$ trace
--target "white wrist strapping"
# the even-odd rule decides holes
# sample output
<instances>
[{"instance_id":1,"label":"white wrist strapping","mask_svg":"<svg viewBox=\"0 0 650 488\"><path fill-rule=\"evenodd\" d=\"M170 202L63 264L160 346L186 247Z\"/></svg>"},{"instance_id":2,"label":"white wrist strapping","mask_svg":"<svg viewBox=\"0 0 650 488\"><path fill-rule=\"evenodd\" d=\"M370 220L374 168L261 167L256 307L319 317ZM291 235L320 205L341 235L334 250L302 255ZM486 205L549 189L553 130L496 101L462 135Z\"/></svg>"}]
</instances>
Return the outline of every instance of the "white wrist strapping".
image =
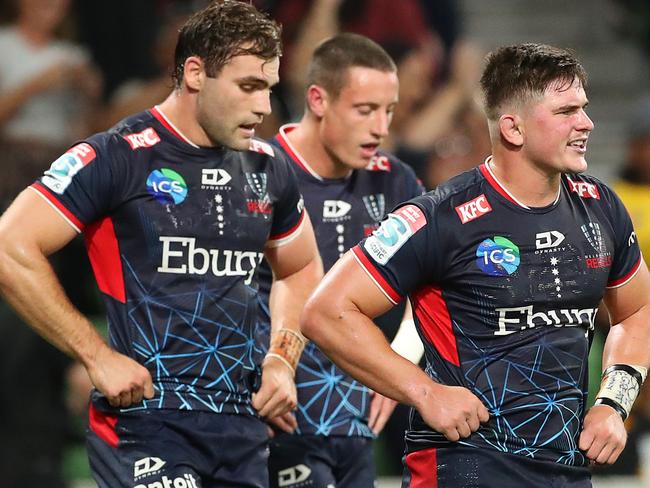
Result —
<instances>
[{"instance_id":1,"label":"white wrist strapping","mask_svg":"<svg viewBox=\"0 0 650 488\"><path fill-rule=\"evenodd\" d=\"M615 364L608 367L603 373L600 390L597 395L595 405L607 405L615 409L622 417L624 421L630 413L634 402L647 375L647 368L637 365Z\"/></svg>"},{"instance_id":2,"label":"white wrist strapping","mask_svg":"<svg viewBox=\"0 0 650 488\"><path fill-rule=\"evenodd\" d=\"M391 348L398 354L415 364L418 364L424 352L424 347L418 334L413 319L407 319L401 322L399 329L391 344Z\"/></svg>"}]
</instances>

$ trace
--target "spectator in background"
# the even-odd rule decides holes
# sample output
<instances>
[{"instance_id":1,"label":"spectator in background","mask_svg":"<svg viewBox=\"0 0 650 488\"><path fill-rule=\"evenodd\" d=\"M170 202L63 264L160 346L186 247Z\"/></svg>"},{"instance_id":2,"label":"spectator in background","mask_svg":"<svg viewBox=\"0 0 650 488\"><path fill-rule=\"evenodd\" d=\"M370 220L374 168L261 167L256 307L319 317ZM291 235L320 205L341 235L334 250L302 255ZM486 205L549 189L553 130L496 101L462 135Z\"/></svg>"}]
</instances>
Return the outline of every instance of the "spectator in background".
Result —
<instances>
[{"instance_id":1,"label":"spectator in background","mask_svg":"<svg viewBox=\"0 0 650 488\"><path fill-rule=\"evenodd\" d=\"M90 64L88 56L80 47L57 39L56 34L68 12L70 0L15 0L15 21L0 30L0 131L4 139L10 142L57 146L57 152L87 131L90 117L101 86L100 78Z\"/></svg>"},{"instance_id":2,"label":"spectator in background","mask_svg":"<svg viewBox=\"0 0 650 488\"><path fill-rule=\"evenodd\" d=\"M68 12L69 0L14 0L10 5L5 5L7 18L12 19L10 24L0 28L0 152L3 156L4 179L0 189L0 200L6 203L15 196L11 189L23 188L70 144L88 130L93 114L94 105L101 86L101 80L90 64L86 53L78 46L58 39L56 35Z\"/></svg>"}]
</instances>

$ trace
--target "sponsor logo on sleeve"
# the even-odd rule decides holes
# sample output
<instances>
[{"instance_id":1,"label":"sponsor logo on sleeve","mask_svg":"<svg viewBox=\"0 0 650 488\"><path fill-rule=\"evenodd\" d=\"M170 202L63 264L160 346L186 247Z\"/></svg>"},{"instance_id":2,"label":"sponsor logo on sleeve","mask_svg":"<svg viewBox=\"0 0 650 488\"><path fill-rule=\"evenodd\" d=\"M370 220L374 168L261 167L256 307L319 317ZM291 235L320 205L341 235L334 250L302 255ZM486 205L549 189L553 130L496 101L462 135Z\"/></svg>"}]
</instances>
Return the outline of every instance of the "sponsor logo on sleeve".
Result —
<instances>
[{"instance_id":1,"label":"sponsor logo on sleeve","mask_svg":"<svg viewBox=\"0 0 650 488\"><path fill-rule=\"evenodd\" d=\"M95 150L88 143L81 143L71 148L54 162L51 166L45 173L42 179L42 183L47 187L59 195L63 194L72 181L72 178L86 165L93 161L96 157Z\"/></svg>"},{"instance_id":2,"label":"sponsor logo on sleeve","mask_svg":"<svg viewBox=\"0 0 650 488\"><path fill-rule=\"evenodd\" d=\"M426 224L426 218L421 209L414 205L407 205L390 214L365 242L364 247L371 257L379 264L385 265L400 248L419 230Z\"/></svg>"},{"instance_id":3,"label":"sponsor logo on sleeve","mask_svg":"<svg viewBox=\"0 0 650 488\"><path fill-rule=\"evenodd\" d=\"M481 195L470 201L455 207L455 209L463 225L492 211L492 209L485 195L481 193Z\"/></svg>"},{"instance_id":4,"label":"sponsor logo on sleeve","mask_svg":"<svg viewBox=\"0 0 650 488\"><path fill-rule=\"evenodd\" d=\"M156 131L150 127L139 133L129 134L122 136L129 144L132 150L136 150L142 148L148 148L153 146L160 142L160 138Z\"/></svg>"},{"instance_id":5,"label":"sponsor logo on sleeve","mask_svg":"<svg viewBox=\"0 0 650 488\"><path fill-rule=\"evenodd\" d=\"M600 199L600 194L598 189L596 185L589 183L580 181L576 182L567 177L568 183L569 183L570 191L577 193L581 198L586 198Z\"/></svg>"},{"instance_id":6,"label":"sponsor logo on sleeve","mask_svg":"<svg viewBox=\"0 0 650 488\"><path fill-rule=\"evenodd\" d=\"M501 236L495 236L491 239L486 239L476 248L476 262L479 268L485 273L491 276L507 276L512 274L518 269L520 262L520 252L518 246L508 239Z\"/></svg>"},{"instance_id":7,"label":"sponsor logo on sleeve","mask_svg":"<svg viewBox=\"0 0 650 488\"><path fill-rule=\"evenodd\" d=\"M146 181L147 190L156 200L162 204L180 204L186 199L188 192L187 184L181 175L171 169L163 168L161 169L152 171L149 175Z\"/></svg>"},{"instance_id":8,"label":"sponsor logo on sleeve","mask_svg":"<svg viewBox=\"0 0 650 488\"><path fill-rule=\"evenodd\" d=\"M391 172L391 163L387 156L379 155L374 155L371 159L368 165L367 164L366 170L371 171L380 171Z\"/></svg>"}]
</instances>

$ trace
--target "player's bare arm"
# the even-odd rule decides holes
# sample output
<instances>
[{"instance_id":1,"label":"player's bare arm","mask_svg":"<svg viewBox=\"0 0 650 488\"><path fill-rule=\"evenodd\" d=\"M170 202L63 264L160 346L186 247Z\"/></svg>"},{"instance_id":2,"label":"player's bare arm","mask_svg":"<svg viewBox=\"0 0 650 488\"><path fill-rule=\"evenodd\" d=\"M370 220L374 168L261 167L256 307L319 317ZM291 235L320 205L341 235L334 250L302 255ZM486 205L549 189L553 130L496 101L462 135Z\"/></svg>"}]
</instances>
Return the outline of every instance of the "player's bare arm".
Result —
<instances>
[{"instance_id":1,"label":"player's bare arm","mask_svg":"<svg viewBox=\"0 0 650 488\"><path fill-rule=\"evenodd\" d=\"M627 436L623 421L627 416L650 364L650 274L643 260L636 274L631 280L621 287L608 289L605 295L605 303L609 312L612 325L607 338L603 355L603 380L596 405L590 409L585 418L583 430L580 437L579 447L586 452L589 459L600 464L613 464L624 449ZM622 394L627 402L619 403Z\"/></svg>"},{"instance_id":2,"label":"player's bare arm","mask_svg":"<svg viewBox=\"0 0 650 488\"><path fill-rule=\"evenodd\" d=\"M308 297L323 276L322 264L317 248L311 223L305 211L304 221L299 235L289 243L276 247L266 247L265 256L275 274L271 294L271 347L263 364L262 385L260 389L253 397L253 405L262 417L272 419L284 415L279 421L279 427L289 431L295 428L295 419L285 415L297 406L297 396L294 381L295 370L304 342L298 323L299 315Z\"/></svg>"},{"instance_id":3,"label":"player's bare arm","mask_svg":"<svg viewBox=\"0 0 650 488\"><path fill-rule=\"evenodd\" d=\"M488 411L478 398L465 388L444 386L434 382L417 366L393 351L379 328L372 322L372 318L388 310L392 305L352 257L349 252L328 272L323 281L309 300L301 318L302 332L312 340L338 365L356 379L379 393L402 403L413 406L418 410L427 424L453 441L467 437L489 418Z\"/></svg>"},{"instance_id":4,"label":"player's bare arm","mask_svg":"<svg viewBox=\"0 0 650 488\"><path fill-rule=\"evenodd\" d=\"M76 232L50 205L31 189L23 191L0 219L0 288L5 298L40 335L64 352L77 359L85 366L95 387L106 395L111 405L124 407L153 396L152 380L147 370L133 360L112 350L97 332L92 324L68 300L46 256L57 251L76 236Z\"/></svg>"}]
</instances>

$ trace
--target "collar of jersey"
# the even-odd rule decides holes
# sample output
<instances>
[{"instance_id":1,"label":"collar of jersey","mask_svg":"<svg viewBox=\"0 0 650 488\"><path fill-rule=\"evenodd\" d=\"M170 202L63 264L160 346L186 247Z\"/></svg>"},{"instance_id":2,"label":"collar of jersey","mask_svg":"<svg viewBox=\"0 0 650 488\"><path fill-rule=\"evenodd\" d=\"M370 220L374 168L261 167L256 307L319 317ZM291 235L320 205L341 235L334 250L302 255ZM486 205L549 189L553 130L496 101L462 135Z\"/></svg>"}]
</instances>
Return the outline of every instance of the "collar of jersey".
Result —
<instances>
[{"instance_id":1,"label":"collar of jersey","mask_svg":"<svg viewBox=\"0 0 650 488\"><path fill-rule=\"evenodd\" d=\"M295 129L299 125L295 123L282 125L276 137L278 142L296 164L302 169L316 179L320 181L324 181L324 178L319 175L307 162L300 154L290 141L287 134Z\"/></svg>"},{"instance_id":2,"label":"collar of jersey","mask_svg":"<svg viewBox=\"0 0 650 488\"><path fill-rule=\"evenodd\" d=\"M490 155L479 168L481 172L493 189L504 198L511 203L526 210L539 210L549 208L555 206L559 201L562 188L561 183L559 186L557 196L553 203L544 207L538 208L532 208L524 204L517 199L512 194L498 179L491 168L491 163L494 156Z\"/></svg>"}]
</instances>

